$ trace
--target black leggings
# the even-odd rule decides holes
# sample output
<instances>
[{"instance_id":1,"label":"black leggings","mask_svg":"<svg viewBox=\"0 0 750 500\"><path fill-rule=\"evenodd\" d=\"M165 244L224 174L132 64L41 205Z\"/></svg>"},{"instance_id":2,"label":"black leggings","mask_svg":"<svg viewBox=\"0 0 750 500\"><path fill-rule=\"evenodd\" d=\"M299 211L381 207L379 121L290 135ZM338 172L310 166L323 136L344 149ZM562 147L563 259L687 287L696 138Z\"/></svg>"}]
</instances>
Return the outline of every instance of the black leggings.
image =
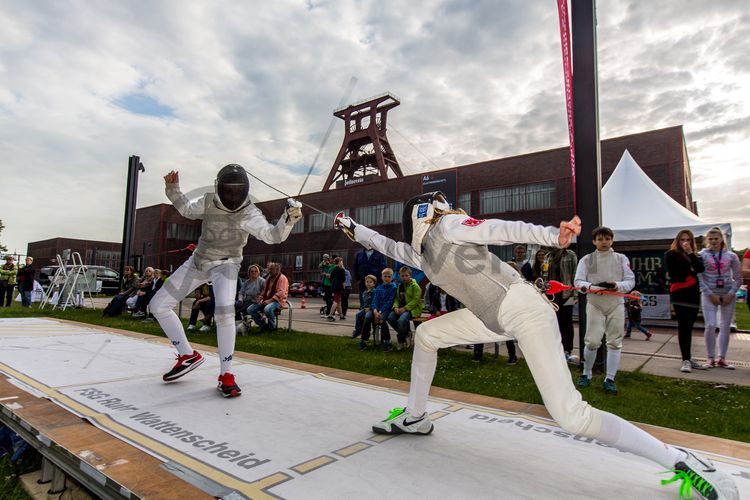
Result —
<instances>
[{"instance_id":1,"label":"black leggings","mask_svg":"<svg viewBox=\"0 0 750 500\"><path fill-rule=\"evenodd\" d=\"M10 285L3 283L0 287L0 306L2 306L4 301L5 307L10 307L11 305L15 285Z\"/></svg>"},{"instance_id":2,"label":"black leggings","mask_svg":"<svg viewBox=\"0 0 750 500\"><path fill-rule=\"evenodd\" d=\"M683 361L691 359L691 353L692 335L693 327L697 317L699 309L698 304L692 306L675 304L674 308L678 323L678 339Z\"/></svg>"}]
</instances>

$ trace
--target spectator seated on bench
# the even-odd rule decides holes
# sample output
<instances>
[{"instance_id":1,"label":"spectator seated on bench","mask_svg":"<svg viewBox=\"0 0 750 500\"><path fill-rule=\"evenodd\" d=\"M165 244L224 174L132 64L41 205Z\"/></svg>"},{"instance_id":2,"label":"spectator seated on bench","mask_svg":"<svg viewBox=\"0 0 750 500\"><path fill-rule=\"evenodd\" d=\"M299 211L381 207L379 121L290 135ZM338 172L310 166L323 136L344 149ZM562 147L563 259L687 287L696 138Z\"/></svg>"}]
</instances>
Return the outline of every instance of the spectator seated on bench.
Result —
<instances>
[{"instance_id":1,"label":"spectator seated on bench","mask_svg":"<svg viewBox=\"0 0 750 500\"><path fill-rule=\"evenodd\" d=\"M261 331L276 331L278 315L286 305L289 282L285 275L281 274L281 264L272 262L268 264L269 273L266 280L261 296L261 301L248 307L247 312L254 322L260 326Z\"/></svg>"},{"instance_id":2,"label":"spectator seated on bench","mask_svg":"<svg viewBox=\"0 0 750 500\"><path fill-rule=\"evenodd\" d=\"M398 344L396 349L400 349L410 346L410 322L412 318L420 317L422 313L422 291L418 283L412 277L412 273L410 268L406 266L402 266L399 270L399 275L401 282L397 288L391 311L387 319L389 325L396 331Z\"/></svg>"}]
</instances>

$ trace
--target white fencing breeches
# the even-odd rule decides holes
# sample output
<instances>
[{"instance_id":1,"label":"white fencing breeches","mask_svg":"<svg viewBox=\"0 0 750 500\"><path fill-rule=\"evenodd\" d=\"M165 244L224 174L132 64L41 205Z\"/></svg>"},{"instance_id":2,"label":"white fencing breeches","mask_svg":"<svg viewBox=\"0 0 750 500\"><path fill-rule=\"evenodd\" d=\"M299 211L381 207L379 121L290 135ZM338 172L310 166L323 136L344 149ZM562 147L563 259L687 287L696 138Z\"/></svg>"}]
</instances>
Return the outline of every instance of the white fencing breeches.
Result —
<instances>
[{"instance_id":1,"label":"white fencing breeches","mask_svg":"<svg viewBox=\"0 0 750 500\"><path fill-rule=\"evenodd\" d=\"M518 283L510 286L499 312L499 322L508 336L517 340L547 409L556 422L565 430L577 435L588 437L649 459L665 467L672 467L681 453L675 448L666 445L649 434L617 416L591 407L574 387L561 344L556 316L551 306L529 283ZM461 309L423 323L417 330L411 376L411 384L407 411L414 416L419 416L426 411L426 403L436 365L437 349L462 344L487 343L507 340L506 336L491 332L469 309Z\"/></svg>"},{"instance_id":2,"label":"white fencing breeches","mask_svg":"<svg viewBox=\"0 0 750 500\"><path fill-rule=\"evenodd\" d=\"M590 302L586 304L586 333L584 339L587 348L591 350L597 350L601 344L602 336L606 336L607 349L612 350L621 350L624 330L624 306L621 300L620 302L609 309L605 311Z\"/></svg>"},{"instance_id":3,"label":"white fencing breeches","mask_svg":"<svg viewBox=\"0 0 750 500\"><path fill-rule=\"evenodd\" d=\"M178 303L199 286L210 281L212 282L215 300L214 318L217 329L217 341L220 360L220 374L230 371L235 344L234 301L236 294L239 265L230 262L216 266L206 271L202 271L196 268L191 257L171 275L154 297L150 303L150 310L180 355L192 354L193 350L188 341L183 326L174 309Z\"/></svg>"},{"instance_id":4,"label":"white fencing breeches","mask_svg":"<svg viewBox=\"0 0 750 500\"><path fill-rule=\"evenodd\" d=\"M517 340L548 411L563 429L575 434L590 437L598 437L602 425L600 412L583 401L581 395L574 387L561 344L556 316L551 306L530 284L517 283L510 286L499 312L499 322L508 336ZM507 340L506 336L491 331L469 309L461 309L423 323L418 329L416 334L409 413L420 414L424 412L432 376L426 377L421 373L414 373L423 366L416 366L418 360L427 367L426 358L428 353L436 358L437 349L462 344L489 343ZM412 399L411 392L419 393Z\"/></svg>"}]
</instances>

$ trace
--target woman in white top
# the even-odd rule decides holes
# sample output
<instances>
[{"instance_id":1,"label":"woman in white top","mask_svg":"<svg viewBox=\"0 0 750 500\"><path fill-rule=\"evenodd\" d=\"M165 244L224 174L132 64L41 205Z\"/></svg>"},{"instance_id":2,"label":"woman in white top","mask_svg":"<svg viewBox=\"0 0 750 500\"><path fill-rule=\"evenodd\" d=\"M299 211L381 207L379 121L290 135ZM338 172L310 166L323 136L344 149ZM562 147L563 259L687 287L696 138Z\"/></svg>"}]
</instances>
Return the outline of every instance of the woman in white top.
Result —
<instances>
[{"instance_id":1,"label":"woman in white top","mask_svg":"<svg viewBox=\"0 0 750 500\"><path fill-rule=\"evenodd\" d=\"M734 369L733 365L727 363L725 359L728 348L730 331L730 324L733 316L736 298L736 293L742 283L740 261L736 254L727 248L724 235L720 228L714 227L708 231L705 237L705 247L700 253L705 269L698 277L702 296L702 306L705 324L705 329L704 333L709 367L719 367L727 369ZM719 352L716 358L716 330L719 326Z\"/></svg>"}]
</instances>

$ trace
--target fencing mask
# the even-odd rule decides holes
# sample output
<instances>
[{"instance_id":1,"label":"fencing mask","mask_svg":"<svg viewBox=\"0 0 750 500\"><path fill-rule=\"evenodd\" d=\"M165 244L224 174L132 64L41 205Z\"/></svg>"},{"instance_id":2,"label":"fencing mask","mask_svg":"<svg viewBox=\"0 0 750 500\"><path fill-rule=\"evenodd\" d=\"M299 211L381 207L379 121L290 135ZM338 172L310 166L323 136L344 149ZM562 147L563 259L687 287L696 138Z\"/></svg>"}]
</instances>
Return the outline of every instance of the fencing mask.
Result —
<instances>
[{"instance_id":1,"label":"fencing mask","mask_svg":"<svg viewBox=\"0 0 750 500\"><path fill-rule=\"evenodd\" d=\"M408 243L421 255L422 251L422 242L426 233L431 226L428 222L450 208L445 196L442 192L437 191L419 195L414 197L407 202L404 208L402 223L403 231L403 240Z\"/></svg>"},{"instance_id":2,"label":"fencing mask","mask_svg":"<svg viewBox=\"0 0 750 500\"><path fill-rule=\"evenodd\" d=\"M215 186L217 198L217 206L224 211L235 213L250 204L249 193L249 182L247 174L242 166L235 164L229 164L222 168L219 172L216 179Z\"/></svg>"}]
</instances>

